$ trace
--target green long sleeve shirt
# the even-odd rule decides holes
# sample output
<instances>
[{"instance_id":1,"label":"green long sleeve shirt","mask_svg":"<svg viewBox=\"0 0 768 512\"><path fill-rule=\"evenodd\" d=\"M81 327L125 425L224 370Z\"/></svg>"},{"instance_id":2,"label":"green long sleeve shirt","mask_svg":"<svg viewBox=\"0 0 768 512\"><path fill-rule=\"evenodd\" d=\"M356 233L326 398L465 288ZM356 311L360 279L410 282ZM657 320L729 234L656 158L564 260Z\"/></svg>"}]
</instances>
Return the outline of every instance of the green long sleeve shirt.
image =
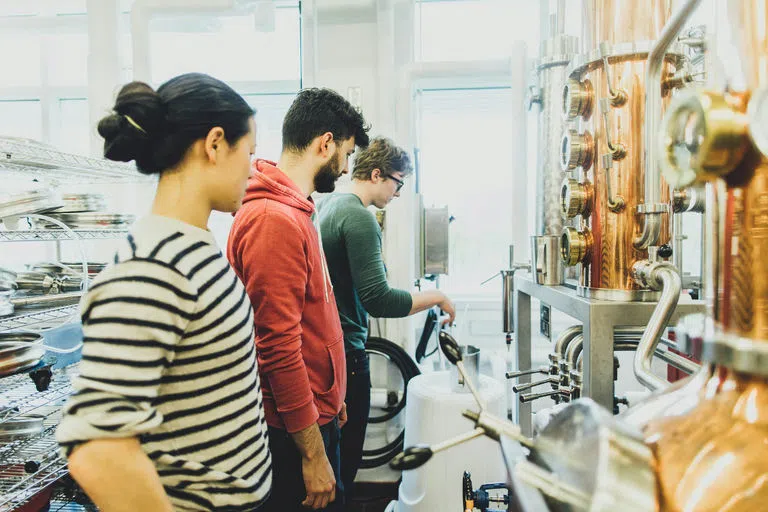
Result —
<instances>
[{"instance_id":1,"label":"green long sleeve shirt","mask_svg":"<svg viewBox=\"0 0 768 512\"><path fill-rule=\"evenodd\" d=\"M318 207L319 222L323 248L325 252L344 335L346 350L363 349L368 335L368 315L386 318L398 318L407 316L412 308L412 297L408 291L390 288L386 278L386 271L382 257L382 233L374 215L364 207L361 201L355 194L339 194L328 196Z\"/></svg>"}]
</instances>

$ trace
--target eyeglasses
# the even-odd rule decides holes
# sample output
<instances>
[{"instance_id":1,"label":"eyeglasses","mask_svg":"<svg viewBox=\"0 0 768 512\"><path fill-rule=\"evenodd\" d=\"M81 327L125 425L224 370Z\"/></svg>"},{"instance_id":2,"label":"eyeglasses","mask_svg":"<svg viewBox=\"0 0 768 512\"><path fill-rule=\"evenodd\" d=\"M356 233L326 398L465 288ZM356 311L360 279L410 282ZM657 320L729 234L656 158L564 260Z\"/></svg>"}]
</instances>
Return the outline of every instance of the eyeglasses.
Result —
<instances>
[{"instance_id":1,"label":"eyeglasses","mask_svg":"<svg viewBox=\"0 0 768 512\"><path fill-rule=\"evenodd\" d=\"M405 182L393 176L387 174L386 178L388 178L394 181L397 185L396 192L398 192L402 189L405 184Z\"/></svg>"}]
</instances>

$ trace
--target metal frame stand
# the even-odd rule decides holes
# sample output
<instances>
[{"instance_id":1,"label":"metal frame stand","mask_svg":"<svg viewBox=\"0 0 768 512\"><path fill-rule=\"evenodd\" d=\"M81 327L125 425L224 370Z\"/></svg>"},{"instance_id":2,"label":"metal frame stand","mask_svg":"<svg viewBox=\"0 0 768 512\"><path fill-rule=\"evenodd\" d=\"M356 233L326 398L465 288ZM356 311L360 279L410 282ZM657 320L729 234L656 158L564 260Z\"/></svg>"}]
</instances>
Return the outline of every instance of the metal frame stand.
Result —
<instances>
[{"instance_id":1,"label":"metal frame stand","mask_svg":"<svg viewBox=\"0 0 768 512\"><path fill-rule=\"evenodd\" d=\"M517 370L530 369L532 365L531 298L535 298L583 323L583 380L581 392L582 396L591 398L609 410L613 409L614 390L613 335L615 326L646 326L656 306L656 302L618 302L589 299L577 295L575 290L564 286L546 286L535 284L530 274L518 273L515 277L514 315L516 331L516 356ZM532 436L532 412L531 403L522 403L516 400L514 421L521 426L523 434ZM678 305L670 322L671 326L685 315L704 311L703 300ZM530 382L530 376L522 376L518 382L523 383Z\"/></svg>"}]
</instances>

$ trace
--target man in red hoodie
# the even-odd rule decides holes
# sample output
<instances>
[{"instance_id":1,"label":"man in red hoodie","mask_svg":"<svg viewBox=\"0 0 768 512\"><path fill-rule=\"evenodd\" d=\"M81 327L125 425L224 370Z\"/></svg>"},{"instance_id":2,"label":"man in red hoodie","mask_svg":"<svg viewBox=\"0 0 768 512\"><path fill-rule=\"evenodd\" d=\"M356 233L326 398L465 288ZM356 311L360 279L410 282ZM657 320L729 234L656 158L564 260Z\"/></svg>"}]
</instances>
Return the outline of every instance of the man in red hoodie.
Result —
<instances>
[{"instance_id":1,"label":"man in red hoodie","mask_svg":"<svg viewBox=\"0 0 768 512\"><path fill-rule=\"evenodd\" d=\"M227 258L244 284L253 306L258 359L273 468L271 497L261 510L291 512L307 509L341 511L344 501L339 452L340 427L346 420L344 397L346 386L346 368L343 336L332 286L314 217L313 192L333 192L338 177L348 172L348 159L356 148L368 146L368 128L361 113L336 92L326 89L307 89L300 92L286 115L282 129L283 145L279 163L257 160L242 206L236 213L227 246Z\"/></svg>"}]
</instances>

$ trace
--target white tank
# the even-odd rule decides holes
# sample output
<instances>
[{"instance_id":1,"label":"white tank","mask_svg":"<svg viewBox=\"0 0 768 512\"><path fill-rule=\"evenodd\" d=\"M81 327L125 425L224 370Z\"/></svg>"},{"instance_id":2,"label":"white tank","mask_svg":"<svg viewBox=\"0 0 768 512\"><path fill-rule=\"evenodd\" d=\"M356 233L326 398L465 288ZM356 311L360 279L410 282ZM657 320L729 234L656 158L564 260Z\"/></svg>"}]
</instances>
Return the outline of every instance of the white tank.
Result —
<instances>
[{"instance_id":1,"label":"white tank","mask_svg":"<svg viewBox=\"0 0 768 512\"><path fill-rule=\"evenodd\" d=\"M485 483L506 481L506 470L498 443L486 437L480 437L437 454L419 469L403 472L398 501L395 508L396 512L434 512L459 510L462 502L462 476L464 471L470 471L475 488ZM419 375L410 381L407 388L405 447L421 444L436 444L456 435L470 431L474 428L473 423L460 414L465 409L477 411L478 407L470 393L457 393L453 391L448 371ZM487 404L489 412L504 417L504 388L501 383L481 374L479 392Z\"/></svg>"}]
</instances>

